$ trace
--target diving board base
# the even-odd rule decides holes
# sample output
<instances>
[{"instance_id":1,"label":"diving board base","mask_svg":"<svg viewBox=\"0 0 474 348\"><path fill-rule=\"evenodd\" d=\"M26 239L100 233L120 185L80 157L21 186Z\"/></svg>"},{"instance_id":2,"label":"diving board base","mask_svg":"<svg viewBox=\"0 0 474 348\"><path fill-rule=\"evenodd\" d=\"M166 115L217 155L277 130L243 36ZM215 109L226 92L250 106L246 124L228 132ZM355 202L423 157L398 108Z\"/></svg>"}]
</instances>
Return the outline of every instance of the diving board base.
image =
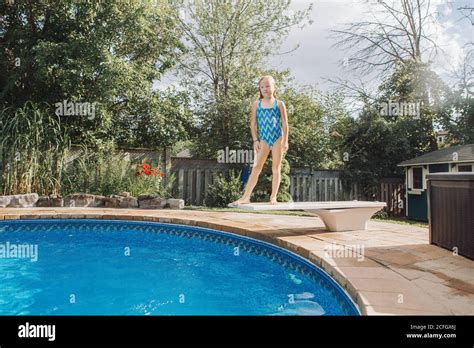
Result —
<instances>
[{"instance_id":1,"label":"diving board base","mask_svg":"<svg viewBox=\"0 0 474 348\"><path fill-rule=\"evenodd\" d=\"M367 223L373 214L380 210L380 207L370 207L366 208L335 209L305 209L305 211L318 216L324 223L328 231L342 231L365 230L367 227Z\"/></svg>"}]
</instances>

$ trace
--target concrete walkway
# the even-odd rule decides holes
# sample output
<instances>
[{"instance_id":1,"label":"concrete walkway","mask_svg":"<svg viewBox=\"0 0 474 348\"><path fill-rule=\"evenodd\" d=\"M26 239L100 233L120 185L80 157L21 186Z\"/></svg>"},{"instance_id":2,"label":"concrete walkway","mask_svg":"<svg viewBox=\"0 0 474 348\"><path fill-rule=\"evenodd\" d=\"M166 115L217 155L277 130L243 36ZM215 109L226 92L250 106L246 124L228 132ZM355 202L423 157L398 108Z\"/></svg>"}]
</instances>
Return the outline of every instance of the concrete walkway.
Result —
<instances>
[{"instance_id":1,"label":"concrete walkway","mask_svg":"<svg viewBox=\"0 0 474 348\"><path fill-rule=\"evenodd\" d=\"M266 241L290 250L308 259L328 272L348 293L358 305L363 314L374 315L384 314L431 315L474 314L474 261L455 255L450 251L428 244L428 228L374 221L369 221L367 230L340 232L327 232L321 220L316 217L305 217L229 212L209 212L182 210L109 209L99 208L32 208L28 209L2 208L0 212L0 220L17 219L59 218L122 219L152 221L201 226L231 232Z\"/></svg>"}]
</instances>

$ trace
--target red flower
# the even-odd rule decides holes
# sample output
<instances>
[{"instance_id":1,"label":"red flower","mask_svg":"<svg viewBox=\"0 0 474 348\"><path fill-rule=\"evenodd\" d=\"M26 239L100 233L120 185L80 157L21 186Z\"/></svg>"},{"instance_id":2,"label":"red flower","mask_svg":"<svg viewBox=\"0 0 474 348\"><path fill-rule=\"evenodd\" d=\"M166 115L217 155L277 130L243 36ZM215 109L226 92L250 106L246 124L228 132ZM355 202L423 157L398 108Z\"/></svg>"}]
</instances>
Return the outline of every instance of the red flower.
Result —
<instances>
[{"instance_id":1,"label":"red flower","mask_svg":"<svg viewBox=\"0 0 474 348\"><path fill-rule=\"evenodd\" d=\"M145 163L141 165L143 166L142 167L145 172L150 168L150 165L146 163Z\"/></svg>"},{"instance_id":2,"label":"red flower","mask_svg":"<svg viewBox=\"0 0 474 348\"><path fill-rule=\"evenodd\" d=\"M155 167L152 171L154 175L157 175L158 173L158 169L156 168Z\"/></svg>"},{"instance_id":3,"label":"red flower","mask_svg":"<svg viewBox=\"0 0 474 348\"><path fill-rule=\"evenodd\" d=\"M140 176L141 174L138 170L135 174L136 177Z\"/></svg>"},{"instance_id":4,"label":"red flower","mask_svg":"<svg viewBox=\"0 0 474 348\"><path fill-rule=\"evenodd\" d=\"M152 173L148 170L144 170L144 173L148 176L150 176Z\"/></svg>"},{"instance_id":5,"label":"red flower","mask_svg":"<svg viewBox=\"0 0 474 348\"><path fill-rule=\"evenodd\" d=\"M165 173L162 171L160 171L160 176L163 177L165 176Z\"/></svg>"}]
</instances>

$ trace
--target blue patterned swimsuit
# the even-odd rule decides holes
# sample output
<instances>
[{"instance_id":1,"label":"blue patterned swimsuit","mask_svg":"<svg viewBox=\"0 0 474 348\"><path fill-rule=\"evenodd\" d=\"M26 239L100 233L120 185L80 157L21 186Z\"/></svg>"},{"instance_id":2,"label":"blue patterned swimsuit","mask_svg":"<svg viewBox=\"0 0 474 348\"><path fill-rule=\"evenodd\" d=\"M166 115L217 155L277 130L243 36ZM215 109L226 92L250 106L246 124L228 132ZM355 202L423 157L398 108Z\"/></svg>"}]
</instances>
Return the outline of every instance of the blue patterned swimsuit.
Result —
<instances>
[{"instance_id":1,"label":"blue patterned swimsuit","mask_svg":"<svg viewBox=\"0 0 474 348\"><path fill-rule=\"evenodd\" d=\"M281 117L280 111L277 100L275 100L274 105L269 108L262 107L261 100L259 100L256 116L257 118L258 130L259 138L265 141L269 146L271 148L278 138L282 136Z\"/></svg>"}]
</instances>

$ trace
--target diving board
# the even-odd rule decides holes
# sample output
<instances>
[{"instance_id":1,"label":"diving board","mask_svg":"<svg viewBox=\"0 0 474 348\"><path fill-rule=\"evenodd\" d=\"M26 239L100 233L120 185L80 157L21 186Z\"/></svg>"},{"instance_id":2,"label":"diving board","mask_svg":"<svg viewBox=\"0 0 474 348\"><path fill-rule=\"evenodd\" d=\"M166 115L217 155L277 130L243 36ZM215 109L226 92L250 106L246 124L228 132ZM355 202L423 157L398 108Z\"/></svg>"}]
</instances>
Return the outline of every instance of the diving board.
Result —
<instances>
[{"instance_id":1,"label":"diving board","mask_svg":"<svg viewBox=\"0 0 474 348\"><path fill-rule=\"evenodd\" d=\"M278 203L274 205L267 203L258 203L238 204L236 208L254 211L287 210L303 210L317 216L322 220L329 231L340 231L365 230L367 222L373 214L387 206L385 202L371 201L341 201L319 202L298 202Z\"/></svg>"}]
</instances>

